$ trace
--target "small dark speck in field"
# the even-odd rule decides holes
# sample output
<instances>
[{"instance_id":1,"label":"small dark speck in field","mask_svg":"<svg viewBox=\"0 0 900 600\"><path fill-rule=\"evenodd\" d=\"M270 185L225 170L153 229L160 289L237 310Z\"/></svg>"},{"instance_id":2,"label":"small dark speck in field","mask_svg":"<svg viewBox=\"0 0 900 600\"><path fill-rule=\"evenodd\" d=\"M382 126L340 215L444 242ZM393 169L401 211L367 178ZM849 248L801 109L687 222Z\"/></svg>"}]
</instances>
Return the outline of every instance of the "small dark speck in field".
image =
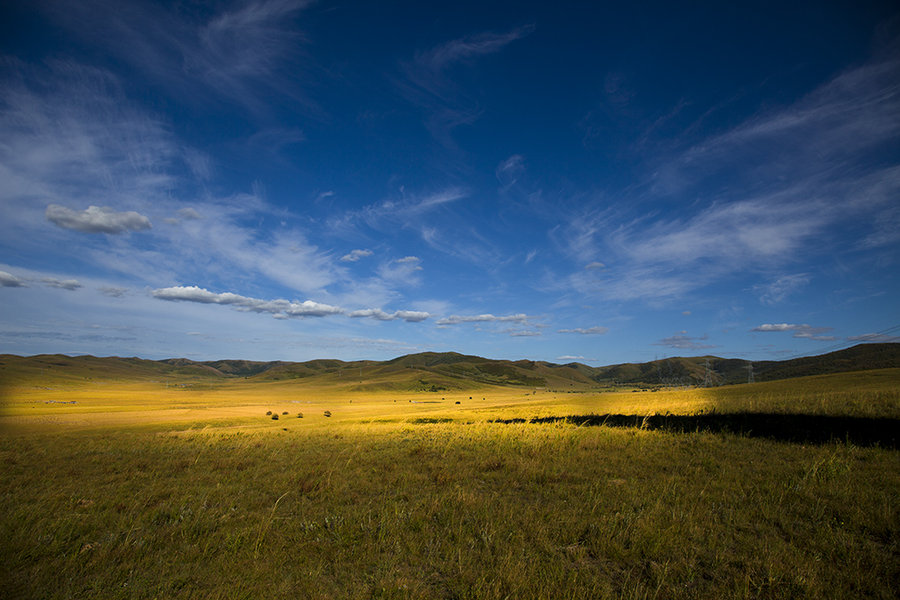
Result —
<instances>
[{"instance_id":1,"label":"small dark speck in field","mask_svg":"<svg viewBox=\"0 0 900 600\"><path fill-rule=\"evenodd\" d=\"M289 414L288 411L283 411L282 415L287 415Z\"/></svg>"}]
</instances>

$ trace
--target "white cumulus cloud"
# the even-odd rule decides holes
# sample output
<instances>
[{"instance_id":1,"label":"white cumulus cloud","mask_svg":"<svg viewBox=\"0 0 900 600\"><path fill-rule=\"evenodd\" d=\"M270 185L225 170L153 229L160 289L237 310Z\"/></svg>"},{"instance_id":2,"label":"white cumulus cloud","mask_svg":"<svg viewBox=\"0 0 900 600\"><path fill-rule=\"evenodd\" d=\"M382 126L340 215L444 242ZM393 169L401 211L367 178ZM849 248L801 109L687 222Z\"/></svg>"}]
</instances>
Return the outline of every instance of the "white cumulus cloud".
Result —
<instances>
[{"instance_id":1,"label":"white cumulus cloud","mask_svg":"<svg viewBox=\"0 0 900 600\"><path fill-rule=\"evenodd\" d=\"M370 250L366 249L354 249L349 253L342 256L340 260L344 262L356 262L362 258L370 256L374 253Z\"/></svg>"},{"instance_id":2,"label":"white cumulus cloud","mask_svg":"<svg viewBox=\"0 0 900 600\"><path fill-rule=\"evenodd\" d=\"M43 278L41 281L47 286L56 288L69 290L72 291L77 289L83 287L81 283L74 279L61 280L54 278Z\"/></svg>"},{"instance_id":3,"label":"white cumulus cloud","mask_svg":"<svg viewBox=\"0 0 900 600\"><path fill-rule=\"evenodd\" d=\"M371 318L382 321L391 321L401 319L407 322L420 322L426 320L431 316L429 313L421 311L399 310L392 313L385 312L381 309L362 309L347 313L350 318Z\"/></svg>"},{"instance_id":4,"label":"white cumulus cloud","mask_svg":"<svg viewBox=\"0 0 900 600\"><path fill-rule=\"evenodd\" d=\"M608 333L608 328L601 326L593 326L595 327L584 328L562 329L558 330L559 333L574 333L588 335L600 335Z\"/></svg>"},{"instance_id":5,"label":"white cumulus cloud","mask_svg":"<svg viewBox=\"0 0 900 600\"><path fill-rule=\"evenodd\" d=\"M467 323L494 322L508 322L527 323L530 317L527 314L519 314L500 316L496 316L492 314L470 315L452 315L436 321L438 325L453 325Z\"/></svg>"},{"instance_id":6,"label":"white cumulus cloud","mask_svg":"<svg viewBox=\"0 0 900 600\"><path fill-rule=\"evenodd\" d=\"M793 332L793 338L802 338L823 341L833 341L837 337L831 336L821 335L832 330L832 327L816 327L806 324L773 323L775 324L762 324L750 330L754 332Z\"/></svg>"},{"instance_id":7,"label":"white cumulus cloud","mask_svg":"<svg viewBox=\"0 0 900 600\"><path fill-rule=\"evenodd\" d=\"M210 304L217 304L233 306L240 310L261 313L269 313L277 318L298 317L321 317L338 314L342 314L344 310L338 307L308 300L301 302L280 299L272 300L257 299L243 296L229 292L215 293L196 286L176 286L154 290L152 296L159 299L170 301L183 301Z\"/></svg>"}]
</instances>

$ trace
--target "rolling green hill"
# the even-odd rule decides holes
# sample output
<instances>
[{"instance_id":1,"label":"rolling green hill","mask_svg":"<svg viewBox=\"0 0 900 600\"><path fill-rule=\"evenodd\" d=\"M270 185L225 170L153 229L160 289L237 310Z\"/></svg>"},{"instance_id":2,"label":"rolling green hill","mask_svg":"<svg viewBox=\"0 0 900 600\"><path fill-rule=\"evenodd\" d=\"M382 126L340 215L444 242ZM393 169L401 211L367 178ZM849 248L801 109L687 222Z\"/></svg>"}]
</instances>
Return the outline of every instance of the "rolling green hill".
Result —
<instances>
[{"instance_id":1,"label":"rolling green hill","mask_svg":"<svg viewBox=\"0 0 900 600\"><path fill-rule=\"evenodd\" d=\"M45 385L74 384L95 380L128 381L230 380L239 378L271 382L296 380L357 390L412 390L433 391L470 389L492 385L515 386L573 391L612 386L659 387L703 384L708 379L711 386L748 381L750 362L742 359L729 359L712 356L668 358L645 363L628 363L597 367L577 363L559 364L526 360L497 360L451 352L426 352L398 357L387 361L345 361L321 359L298 363L280 361L266 362L239 360L196 361L180 358L156 361L137 358L49 355L30 356L0 355L0 386L39 380ZM883 368L900 367L900 344L862 344L851 348L818 356L781 361L752 362L755 381L767 381L812 375Z\"/></svg>"}]
</instances>

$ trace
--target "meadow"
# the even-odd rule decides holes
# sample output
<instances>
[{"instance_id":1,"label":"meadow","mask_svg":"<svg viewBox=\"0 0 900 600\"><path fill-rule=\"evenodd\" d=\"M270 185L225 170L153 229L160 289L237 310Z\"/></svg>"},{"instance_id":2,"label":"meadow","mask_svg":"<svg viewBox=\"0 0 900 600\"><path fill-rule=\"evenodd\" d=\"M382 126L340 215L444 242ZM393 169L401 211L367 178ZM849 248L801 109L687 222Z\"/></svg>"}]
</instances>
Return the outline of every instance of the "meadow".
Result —
<instances>
[{"instance_id":1,"label":"meadow","mask_svg":"<svg viewBox=\"0 0 900 600\"><path fill-rule=\"evenodd\" d=\"M0 597L19 598L772 598L894 597L900 586L900 453L890 444L861 445L839 439L823 443L797 443L724 432L670 432L638 427L580 426L563 420L532 424L531 419L579 415L685 415L758 413L889 419L900 418L900 369L884 369L715 388L642 391L638 388L562 390L488 386L452 391L354 390L346 386L288 381L162 379L24 377L5 380L0 401Z\"/></svg>"}]
</instances>

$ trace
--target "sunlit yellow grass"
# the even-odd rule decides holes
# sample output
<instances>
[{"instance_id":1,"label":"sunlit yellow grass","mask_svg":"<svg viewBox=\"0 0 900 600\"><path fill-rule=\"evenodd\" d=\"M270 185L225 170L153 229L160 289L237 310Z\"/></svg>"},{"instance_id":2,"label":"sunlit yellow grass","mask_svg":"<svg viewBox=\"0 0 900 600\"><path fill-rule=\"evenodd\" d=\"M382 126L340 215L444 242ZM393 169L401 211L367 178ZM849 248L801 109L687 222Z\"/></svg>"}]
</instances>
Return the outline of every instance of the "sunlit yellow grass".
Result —
<instances>
[{"instance_id":1,"label":"sunlit yellow grass","mask_svg":"<svg viewBox=\"0 0 900 600\"><path fill-rule=\"evenodd\" d=\"M463 392L443 392L351 391L330 385L308 385L300 381L256 382L249 380L204 381L169 384L162 382L91 381L43 386L31 381L7 387L0 407L0 428L23 430L56 426L67 428L119 427L198 423L212 426L293 427L356 422L409 421L427 418L465 421L593 414L695 414L701 412L765 412L854 416L893 417L900 415L900 369L883 369L716 388L670 389L655 391L576 392L570 393L515 387L483 387ZM269 410L280 416L276 423L265 415Z\"/></svg>"},{"instance_id":2,"label":"sunlit yellow grass","mask_svg":"<svg viewBox=\"0 0 900 600\"><path fill-rule=\"evenodd\" d=\"M303 381L204 380L200 381L19 380L0 389L0 597L21 598L553 598L765 598L895 597L899 524L900 453L890 448L781 443L729 434L693 433L677 435L639 429L490 423L494 419L615 413L638 414L746 411L898 417L900 370L891 369L709 389L564 393L518 387L482 387L463 392L361 392Z\"/></svg>"}]
</instances>

